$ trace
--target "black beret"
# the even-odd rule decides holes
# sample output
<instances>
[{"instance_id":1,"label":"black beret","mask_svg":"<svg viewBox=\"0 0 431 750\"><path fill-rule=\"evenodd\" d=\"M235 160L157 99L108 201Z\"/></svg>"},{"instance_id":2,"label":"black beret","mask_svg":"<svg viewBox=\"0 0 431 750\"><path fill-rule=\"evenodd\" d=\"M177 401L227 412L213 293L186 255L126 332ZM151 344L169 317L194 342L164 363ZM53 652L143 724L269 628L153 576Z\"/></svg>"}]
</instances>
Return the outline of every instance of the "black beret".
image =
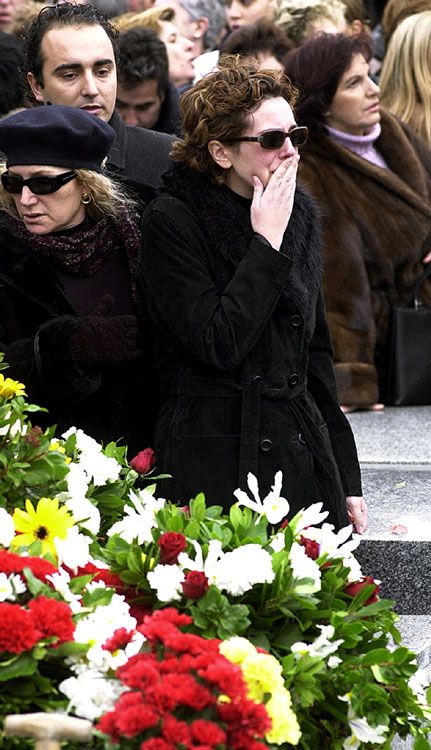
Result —
<instances>
[{"instance_id":1,"label":"black beret","mask_svg":"<svg viewBox=\"0 0 431 750\"><path fill-rule=\"evenodd\" d=\"M7 166L28 165L64 166L70 169L85 169L101 171L101 163L108 153L116 134L106 122L84 110L67 106L47 105L23 110L0 120L0 150L7 156Z\"/></svg>"}]
</instances>

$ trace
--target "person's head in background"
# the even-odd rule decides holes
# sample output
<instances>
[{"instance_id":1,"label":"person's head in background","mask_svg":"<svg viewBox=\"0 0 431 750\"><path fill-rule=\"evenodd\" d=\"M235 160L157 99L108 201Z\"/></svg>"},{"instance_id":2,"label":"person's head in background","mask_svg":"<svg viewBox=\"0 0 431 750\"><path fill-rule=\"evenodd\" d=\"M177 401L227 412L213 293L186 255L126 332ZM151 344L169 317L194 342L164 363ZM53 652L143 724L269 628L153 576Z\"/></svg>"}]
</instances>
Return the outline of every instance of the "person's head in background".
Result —
<instances>
[{"instance_id":1,"label":"person's head in background","mask_svg":"<svg viewBox=\"0 0 431 750\"><path fill-rule=\"evenodd\" d=\"M67 3L44 7L28 28L24 45L24 59L22 71L36 101L45 104L67 105L86 110L106 121L110 120L115 107L116 91L116 42L117 32L105 17L91 5Z\"/></svg>"},{"instance_id":2,"label":"person's head in background","mask_svg":"<svg viewBox=\"0 0 431 750\"><path fill-rule=\"evenodd\" d=\"M431 10L409 16L398 25L391 37L382 66L380 79L381 97L381 104L406 123L431 146Z\"/></svg>"},{"instance_id":3,"label":"person's head in background","mask_svg":"<svg viewBox=\"0 0 431 750\"><path fill-rule=\"evenodd\" d=\"M249 25L258 21L266 19L273 20L273 13L272 0L226 0L226 18L228 29L232 31L237 29L245 25Z\"/></svg>"},{"instance_id":4,"label":"person's head in background","mask_svg":"<svg viewBox=\"0 0 431 750\"><path fill-rule=\"evenodd\" d=\"M345 18L345 7L341 0L310 0L305 3L300 0L274 0L274 21L284 32L294 46L298 46L317 33L322 32L331 34L347 32L347 22Z\"/></svg>"},{"instance_id":5,"label":"person's head in background","mask_svg":"<svg viewBox=\"0 0 431 750\"><path fill-rule=\"evenodd\" d=\"M166 97L169 83L168 58L165 45L150 28L136 27L120 34L118 38L119 55L117 73L118 79L116 109L126 124L152 129L158 121L163 103Z\"/></svg>"},{"instance_id":6,"label":"person's head in background","mask_svg":"<svg viewBox=\"0 0 431 750\"><path fill-rule=\"evenodd\" d=\"M117 16L129 11L129 0L91 0L91 5L99 10L106 18L110 19Z\"/></svg>"},{"instance_id":7,"label":"person's head in background","mask_svg":"<svg viewBox=\"0 0 431 750\"><path fill-rule=\"evenodd\" d=\"M9 32L9 25L11 21L12 15L15 7L20 4L21 0L0 0L0 30L2 31Z\"/></svg>"},{"instance_id":8,"label":"person's head in background","mask_svg":"<svg viewBox=\"0 0 431 750\"><path fill-rule=\"evenodd\" d=\"M365 33L371 33L371 27L372 23L370 14L363 0L343 0L344 10L344 15L347 25L346 33L350 35Z\"/></svg>"},{"instance_id":9,"label":"person's head in background","mask_svg":"<svg viewBox=\"0 0 431 750\"><path fill-rule=\"evenodd\" d=\"M182 35L193 42L193 55L196 57L216 47L225 28L226 20L225 4L220 0L175 0L169 3L175 12L175 22ZM156 0L155 6L166 5L166 0Z\"/></svg>"},{"instance_id":10,"label":"person's head in background","mask_svg":"<svg viewBox=\"0 0 431 750\"><path fill-rule=\"evenodd\" d=\"M369 62L371 58L371 41L369 35L348 36L343 34L322 34L317 35L306 41L300 46L287 53L284 62L286 75L300 92L295 111L298 124L308 126L311 137L316 131L324 130L325 125L339 131L354 135L363 135L380 122L379 99L379 87L369 78Z\"/></svg>"},{"instance_id":11,"label":"person's head in background","mask_svg":"<svg viewBox=\"0 0 431 750\"><path fill-rule=\"evenodd\" d=\"M193 45L191 41L182 36L175 22L175 11L169 6L154 7L141 13L127 13L114 19L115 26L121 32L137 27L151 28L166 47L169 65L169 78L172 84L178 88L190 83L194 79L193 56Z\"/></svg>"},{"instance_id":12,"label":"person's head in background","mask_svg":"<svg viewBox=\"0 0 431 750\"><path fill-rule=\"evenodd\" d=\"M24 103L19 69L22 63L22 50L21 46L15 38L7 33L0 31L0 117L2 117L12 110L21 107Z\"/></svg>"},{"instance_id":13,"label":"person's head in background","mask_svg":"<svg viewBox=\"0 0 431 750\"><path fill-rule=\"evenodd\" d=\"M431 0L388 0L383 13L382 20L382 26L386 44L388 45L393 33L399 24L406 18L411 15L425 11L431 10Z\"/></svg>"},{"instance_id":14,"label":"person's head in background","mask_svg":"<svg viewBox=\"0 0 431 750\"><path fill-rule=\"evenodd\" d=\"M260 69L270 69L283 71L282 59L292 46L289 40L281 29L269 20L264 19L253 24L243 26L231 33L221 46L220 54L239 54L242 60L257 59Z\"/></svg>"}]
</instances>

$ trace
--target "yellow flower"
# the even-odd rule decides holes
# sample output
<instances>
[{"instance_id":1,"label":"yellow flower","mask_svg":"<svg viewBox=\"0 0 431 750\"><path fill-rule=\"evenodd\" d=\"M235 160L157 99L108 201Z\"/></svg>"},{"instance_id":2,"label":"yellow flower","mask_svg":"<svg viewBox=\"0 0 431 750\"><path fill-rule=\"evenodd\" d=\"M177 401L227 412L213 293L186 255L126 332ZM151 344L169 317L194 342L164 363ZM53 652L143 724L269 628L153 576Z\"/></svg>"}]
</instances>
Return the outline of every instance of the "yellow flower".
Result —
<instances>
[{"instance_id":1,"label":"yellow flower","mask_svg":"<svg viewBox=\"0 0 431 750\"><path fill-rule=\"evenodd\" d=\"M10 399L16 396L28 395L25 392L25 385L21 383L10 378L5 378L0 372L0 396L6 399Z\"/></svg>"},{"instance_id":2,"label":"yellow flower","mask_svg":"<svg viewBox=\"0 0 431 750\"><path fill-rule=\"evenodd\" d=\"M75 526L73 517L65 506L59 507L59 501L55 498L41 498L35 508L29 499L26 500L26 511L16 508L13 515L14 522L16 531L21 532L14 537L12 543L13 547L29 546L36 541L40 541L42 546L41 555L49 554L56 560L57 554L54 542L55 538L65 539L69 528Z\"/></svg>"},{"instance_id":3,"label":"yellow flower","mask_svg":"<svg viewBox=\"0 0 431 750\"><path fill-rule=\"evenodd\" d=\"M261 703L264 699L265 694L272 693L284 686L284 681L282 675L282 669L281 665L276 658L269 654L255 652L255 654L247 657L240 666L248 686L248 697Z\"/></svg>"},{"instance_id":4,"label":"yellow flower","mask_svg":"<svg viewBox=\"0 0 431 750\"><path fill-rule=\"evenodd\" d=\"M293 745L297 745L301 736L301 732L299 724L295 714L291 708L291 699L289 691L283 687L275 691L265 706L272 722L272 729L265 735L265 739L270 743L280 745L287 743Z\"/></svg>"},{"instance_id":5,"label":"yellow flower","mask_svg":"<svg viewBox=\"0 0 431 750\"><path fill-rule=\"evenodd\" d=\"M221 643L219 649L220 653L232 663L241 665L244 660L249 656L257 653L256 649L252 643L246 639L239 636L234 636Z\"/></svg>"}]
</instances>

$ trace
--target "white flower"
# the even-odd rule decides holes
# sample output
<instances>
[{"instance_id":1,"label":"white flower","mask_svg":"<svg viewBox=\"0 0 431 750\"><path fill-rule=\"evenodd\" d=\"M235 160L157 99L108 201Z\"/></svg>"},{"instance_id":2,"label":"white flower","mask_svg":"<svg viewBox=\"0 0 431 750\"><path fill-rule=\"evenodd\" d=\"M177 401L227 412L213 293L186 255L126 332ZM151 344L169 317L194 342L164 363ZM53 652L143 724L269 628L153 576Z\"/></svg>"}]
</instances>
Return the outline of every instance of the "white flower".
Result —
<instances>
[{"instance_id":1,"label":"white flower","mask_svg":"<svg viewBox=\"0 0 431 750\"><path fill-rule=\"evenodd\" d=\"M342 659L336 656L332 655L328 658L328 659L327 663L328 667L332 669L337 667L341 662L342 664Z\"/></svg>"},{"instance_id":2,"label":"white flower","mask_svg":"<svg viewBox=\"0 0 431 750\"><path fill-rule=\"evenodd\" d=\"M89 537L80 533L77 526L69 527L65 540L55 537L54 541L60 565L64 565L74 571L79 567L84 567L89 561L89 548L90 542Z\"/></svg>"},{"instance_id":3,"label":"white flower","mask_svg":"<svg viewBox=\"0 0 431 750\"><path fill-rule=\"evenodd\" d=\"M68 473L66 477L68 492L71 498L75 498L82 499L86 497L89 481L86 473L80 465L72 462L68 466Z\"/></svg>"},{"instance_id":4,"label":"white flower","mask_svg":"<svg viewBox=\"0 0 431 750\"><path fill-rule=\"evenodd\" d=\"M358 581L362 576L362 572L358 562L352 553L360 545L360 536L357 535L349 541L347 541L352 533L352 526L346 526L336 533L334 533L334 525L324 523L321 528L307 528L306 534L307 538L314 540L319 543L319 556L326 555L327 559L342 559L344 567L349 568L348 581Z\"/></svg>"},{"instance_id":5,"label":"white flower","mask_svg":"<svg viewBox=\"0 0 431 750\"><path fill-rule=\"evenodd\" d=\"M320 590L321 586L321 572L319 567L316 562L306 555L305 547L295 542L292 545L289 559L292 569L294 581L292 590L300 594L311 594Z\"/></svg>"},{"instance_id":6,"label":"white flower","mask_svg":"<svg viewBox=\"0 0 431 750\"><path fill-rule=\"evenodd\" d=\"M275 576L272 566L272 556L258 544L249 544L241 546L227 553L223 553L220 541L214 540L209 541L207 558L203 560L202 549L198 542L192 540L196 553L194 561L187 553L179 553L178 564L182 570L196 570L203 571L207 577L210 585L214 585L220 590L225 590L232 595L237 596L252 588L256 583L271 583Z\"/></svg>"},{"instance_id":7,"label":"white flower","mask_svg":"<svg viewBox=\"0 0 431 750\"><path fill-rule=\"evenodd\" d=\"M117 534L130 544L136 538L139 545L152 542L152 535L151 530L157 525L156 518L156 514L165 504L165 499L155 499L148 489L136 493L130 489L129 498L134 506L124 505L124 511L125 515L122 520L117 522L108 530L107 535L110 536Z\"/></svg>"},{"instance_id":8,"label":"white flower","mask_svg":"<svg viewBox=\"0 0 431 750\"><path fill-rule=\"evenodd\" d=\"M285 536L283 532L278 532L272 539L270 543L270 546L273 550L276 553L284 549L285 545Z\"/></svg>"},{"instance_id":9,"label":"white flower","mask_svg":"<svg viewBox=\"0 0 431 750\"><path fill-rule=\"evenodd\" d=\"M356 718L350 708L349 709L348 718L350 729L352 733L350 737L346 739L343 745L343 750L355 750L360 747L360 743L364 743L381 744L385 743L387 739L386 734L388 730L388 726L384 725L377 725L376 727L372 727L365 718Z\"/></svg>"},{"instance_id":10,"label":"white flower","mask_svg":"<svg viewBox=\"0 0 431 750\"><path fill-rule=\"evenodd\" d=\"M93 721L97 719L103 714L111 710L124 688L118 680L114 679L108 679L102 674L96 670L87 670L77 676L68 678L60 683L59 687L60 691L66 695L70 702L68 708L69 712L72 708L75 715Z\"/></svg>"},{"instance_id":11,"label":"white flower","mask_svg":"<svg viewBox=\"0 0 431 750\"><path fill-rule=\"evenodd\" d=\"M289 513L289 504L287 500L280 496L282 485L282 472L278 471L275 476L274 483L270 491L263 501L260 499L258 483L256 478L252 473L248 473L247 478L248 487L254 499L250 498L247 493L240 489L234 490L234 494L238 501L238 505L242 505L251 509L261 515L265 515L269 523L274 524L278 523Z\"/></svg>"},{"instance_id":12,"label":"white flower","mask_svg":"<svg viewBox=\"0 0 431 750\"><path fill-rule=\"evenodd\" d=\"M88 498L75 496L73 497L65 497L65 504L72 514L75 520L81 527L86 529L96 536L100 528L100 523L101 519L99 510Z\"/></svg>"},{"instance_id":13,"label":"white flower","mask_svg":"<svg viewBox=\"0 0 431 750\"><path fill-rule=\"evenodd\" d=\"M66 439L72 434L76 434L76 446L79 453L78 460L78 464L85 472L87 477L91 478L95 486L103 486L108 482L112 482L119 478L121 470L121 466L114 458L106 456L103 452L102 446L92 438L85 434L82 430L72 427L61 436Z\"/></svg>"},{"instance_id":14,"label":"white flower","mask_svg":"<svg viewBox=\"0 0 431 750\"><path fill-rule=\"evenodd\" d=\"M232 595L240 595L252 588L254 584L265 583L270 583L276 578L272 566L272 556L258 544L247 544L225 553L216 566L216 573L217 585L220 590L225 590Z\"/></svg>"},{"instance_id":15,"label":"white flower","mask_svg":"<svg viewBox=\"0 0 431 750\"><path fill-rule=\"evenodd\" d=\"M64 569L60 567L58 572L45 576L52 584L54 588L69 605L74 615L82 609L81 601L81 597L73 593L70 589L69 584L71 579L69 574Z\"/></svg>"},{"instance_id":16,"label":"white flower","mask_svg":"<svg viewBox=\"0 0 431 750\"><path fill-rule=\"evenodd\" d=\"M183 572L178 565L166 565L158 564L154 569L147 574L147 579L151 588L156 591L158 600L162 602L167 602L180 600L182 592L181 583L186 579Z\"/></svg>"},{"instance_id":17,"label":"white flower","mask_svg":"<svg viewBox=\"0 0 431 750\"><path fill-rule=\"evenodd\" d=\"M18 595L26 591L26 587L19 575L12 574L8 576L4 573L0 573L0 602L7 601L15 601Z\"/></svg>"},{"instance_id":18,"label":"white flower","mask_svg":"<svg viewBox=\"0 0 431 750\"><path fill-rule=\"evenodd\" d=\"M334 641L329 640L333 637L335 631L332 625L323 626L322 624L317 626L322 632L312 644L306 644L302 642L297 642L291 646L292 653L302 655L308 654L312 657L318 657L324 659L338 650L339 645L343 643L342 639ZM333 660L330 665L328 659L328 666L333 667L337 665ZM338 659L338 664L342 661L336 657L329 657L333 659Z\"/></svg>"},{"instance_id":19,"label":"white flower","mask_svg":"<svg viewBox=\"0 0 431 750\"><path fill-rule=\"evenodd\" d=\"M0 507L0 544L7 549L10 545L15 535L15 527L13 519L11 515L4 509Z\"/></svg>"},{"instance_id":20,"label":"white flower","mask_svg":"<svg viewBox=\"0 0 431 750\"><path fill-rule=\"evenodd\" d=\"M305 509L304 509L297 514L297 519L294 524L295 533L297 534L303 530L309 527L317 526L319 524L328 516L328 511L322 511L323 503L319 502L312 505Z\"/></svg>"}]
</instances>

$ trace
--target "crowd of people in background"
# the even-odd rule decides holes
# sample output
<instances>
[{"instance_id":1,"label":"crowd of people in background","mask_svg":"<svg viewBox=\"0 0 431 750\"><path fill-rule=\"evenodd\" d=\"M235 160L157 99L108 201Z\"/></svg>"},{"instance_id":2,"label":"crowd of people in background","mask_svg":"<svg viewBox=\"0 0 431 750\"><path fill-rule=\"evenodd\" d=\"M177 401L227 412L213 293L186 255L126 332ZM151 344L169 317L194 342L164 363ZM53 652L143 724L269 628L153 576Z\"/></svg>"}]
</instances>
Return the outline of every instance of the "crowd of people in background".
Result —
<instances>
[{"instance_id":1,"label":"crowd of people in background","mask_svg":"<svg viewBox=\"0 0 431 750\"><path fill-rule=\"evenodd\" d=\"M252 470L268 492L275 472L283 470L283 490L294 509L320 498L337 528L349 519L362 534L367 516L354 440L345 413L360 409L383 411L390 306L405 304L415 280L431 260L431 0L93 0L93 4L0 0L0 345L15 376L28 384L31 397L49 408L48 423L85 428L99 440L122 440L132 453L154 442L160 470L171 474L164 494L182 502L203 489L211 502L231 503L233 492ZM422 303L431 305L431 281L421 286Z\"/></svg>"}]
</instances>

